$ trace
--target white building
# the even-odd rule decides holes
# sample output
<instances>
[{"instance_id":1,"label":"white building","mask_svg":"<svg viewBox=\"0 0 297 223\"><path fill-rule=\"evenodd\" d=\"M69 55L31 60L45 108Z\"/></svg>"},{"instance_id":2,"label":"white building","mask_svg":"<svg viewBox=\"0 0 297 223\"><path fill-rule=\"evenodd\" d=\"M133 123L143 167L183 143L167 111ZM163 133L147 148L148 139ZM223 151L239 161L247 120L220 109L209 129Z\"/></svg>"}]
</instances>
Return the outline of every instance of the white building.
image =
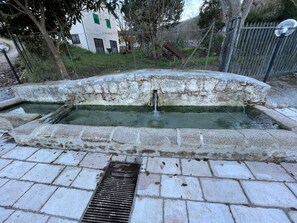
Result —
<instances>
[{"instance_id":1,"label":"white building","mask_svg":"<svg viewBox=\"0 0 297 223\"><path fill-rule=\"evenodd\" d=\"M82 12L83 15L80 23L78 22L74 25L72 27L70 31L72 43L75 45L93 52L102 53L119 53L119 40L117 27L115 17L109 13L102 10L98 12Z\"/></svg>"}]
</instances>

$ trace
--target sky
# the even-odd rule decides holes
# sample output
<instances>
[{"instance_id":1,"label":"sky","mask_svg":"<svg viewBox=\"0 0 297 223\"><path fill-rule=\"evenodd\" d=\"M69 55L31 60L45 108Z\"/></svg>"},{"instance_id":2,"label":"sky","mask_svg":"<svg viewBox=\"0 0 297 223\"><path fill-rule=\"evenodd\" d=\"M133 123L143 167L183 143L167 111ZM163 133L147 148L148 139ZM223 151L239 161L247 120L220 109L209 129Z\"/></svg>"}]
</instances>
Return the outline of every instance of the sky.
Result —
<instances>
[{"instance_id":1,"label":"sky","mask_svg":"<svg viewBox=\"0 0 297 223\"><path fill-rule=\"evenodd\" d=\"M192 18L198 15L199 13L199 9L202 4L203 1L201 0L185 0L184 10L181 16L181 21L183 21L187 19Z\"/></svg>"}]
</instances>

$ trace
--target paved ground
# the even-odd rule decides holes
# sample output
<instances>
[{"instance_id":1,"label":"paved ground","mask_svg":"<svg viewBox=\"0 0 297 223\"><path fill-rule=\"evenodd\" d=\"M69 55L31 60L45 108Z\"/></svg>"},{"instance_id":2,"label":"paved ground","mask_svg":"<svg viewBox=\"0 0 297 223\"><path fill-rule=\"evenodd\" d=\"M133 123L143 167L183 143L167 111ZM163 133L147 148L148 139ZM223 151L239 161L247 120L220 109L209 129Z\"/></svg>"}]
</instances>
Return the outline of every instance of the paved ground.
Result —
<instances>
[{"instance_id":1,"label":"paved ground","mask_svg":"<svg viewBox=\"0 0 297 223\"><path fill-rule=\"evenodd\" d=\"M144 157L142 161L142 167L139 175L137 189L132 213L131 222L153 222L197 222L202 223L235 222L242 223L273 222L278 223L297 222L297 163L283 163L279 164L259 162L247 162L204 160L182 159L160 157L150 158ZM82 215L91 197L96 184L110 160L117 160L133 162L136 157L114 156L97 153L91 153L50 149L41 149L29 147L21 147L2 141L0 149L0 222L66 222L78 222Z\"/></svg>"},{"instance_id":2,"label":"paved ground","mask_svg":"<svg viewBox=\"0 0 297 223\"><path fill-rule=\"evenodd\" d=\"M274 77L270 78L267 82L271 87L266 104L269 107L285 107L289 106L293 107L297 107L297 74L291 74L293 75L289 75L278 77Z\"/></svg>"}]
</instances>

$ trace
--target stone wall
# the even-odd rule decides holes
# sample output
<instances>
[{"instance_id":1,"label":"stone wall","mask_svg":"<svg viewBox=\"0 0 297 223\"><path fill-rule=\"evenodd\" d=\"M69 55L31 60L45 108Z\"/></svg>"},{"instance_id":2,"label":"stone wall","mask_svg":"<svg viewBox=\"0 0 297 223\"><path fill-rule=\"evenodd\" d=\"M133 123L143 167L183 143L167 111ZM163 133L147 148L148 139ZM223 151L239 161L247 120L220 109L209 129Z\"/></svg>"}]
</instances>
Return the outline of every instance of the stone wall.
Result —
<instances>
[{"instance_id":1,"label":"stone wall","mask_svg":"<svg viewBox=\"0 0 297 223\"><path fill-rule=\"evenodd\" d=\"M15 94L24 100L32 102L62 102L78 104L103 105L150 105L152 101L152 91L157 89L159 98L159 106L172 105L213 106L227 105L234 106L241 106L244 104L260 104L264 103L270 86L266 84L251 78L228 73L215 72L209 71L193 71L189 72L174 70L140 70L127 73L97 77L71 81L69 80L39 84L34 84L20 85L13 87Z\"/></svg>"}]
</instances>

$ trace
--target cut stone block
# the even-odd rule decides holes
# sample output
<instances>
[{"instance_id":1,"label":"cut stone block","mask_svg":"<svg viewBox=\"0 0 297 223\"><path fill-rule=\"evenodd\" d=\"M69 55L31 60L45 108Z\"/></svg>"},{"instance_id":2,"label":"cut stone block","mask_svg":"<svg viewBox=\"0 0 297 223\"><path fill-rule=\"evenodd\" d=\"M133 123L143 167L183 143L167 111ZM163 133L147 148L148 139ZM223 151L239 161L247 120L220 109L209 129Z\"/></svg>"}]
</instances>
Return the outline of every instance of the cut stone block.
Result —
<instances>
[{"instance_id":1,"label":"cut stone block","mask_svg":"<svg viewBox=\"0 0 297 223\"><path fill-rule=\"evenodd\" d=\"M137 143L138 135L138 129L134 128L122 127L117 127L114 132L112 138L113 141L116 142L123 144L135 144Z\"/></svg>"},{"instance_id":2,"label":"cut stone block","mask_svg":"<svg viewBox=\"0 0 297 223\"><path fill-rule=\"evenodd\" d=\"M251 182L246 181L242 181L242 185L249 199L253 204L268 207L281 207L286 208L297 207L297 200L295 196L293 194L283 183L275 182L269 182L249 181Z\"/></svg>"},{"instance_id":3,"label":"cut stone block","mask_svg":"<svg viewBox=\"0 0 297 223\"><path fill-rule=\"evenodd\" d=\"M289 173L289 174L297 180L297 163L281 163L281 164Z\"/></svg>"},{"instance_id":4,"label":"cut stone block","mask_svg":"<svg viewBox=\"0 0 297 223\"><path fill-rule=\"evenodd\" d=\"M12 160L4 159L0 159L0 171L2 169L12 162Z\"/></svg>"},{"instance_id":5,"label":"cut stone block","mask_svg":"<svg viewBox=\"0 0 297 223\"><path fill-rule=\"evenodd\" d=\"M14 204L14 207L22 209L35 211L39 211L40 209L54 192L57 188L58 187L52 186L39 184L35 184Z\"/></svg>"},{"instance_id":6,"label":"cut stone block","mask_svg":"<svg viewBox=\"0 0 297 223\"><path fill-rule=\"evenodd\" d=\"M161 197L175 198L184 199L199 200L203 200L202 195L202 193L198 179L198 178L191 177L177 176L171 176L163 175L161 181Z\"/></svg>"},{"instance_id":7,"label":"cut stone block","mask_svg":"<svg viewBox=\"0 0 297 223\"><path fill-rule=\"evenodd\" d=\"M250 223L254 222L273 223L290 223L289 219L283 211L278 209L255 208L243 206L238 206L232 205L231 208L232 213L235 219L236 223Z\"/></svg>"},{"instance_id":8,"label":"cut stone block","mask_svg":"<svg viewBox=\"0 0 297 223\"><path fill-rule=\"evenodd\" d=\"M217 161L211 160L209 162L215 176L228 178L241 179L252 179L254 178L251 173L245 165L244 163L235 161Z\"/></svg>"},{"instance_id":9,"label":"cut stone block","mask_svg":"<svg viewBox=\"0 0 297 223\"><path fill-rule=\"evenodd\" d=\"M147 223L162 223L163 221L163 203L162 199L148 198L140 197L136 197L136 198L133 211L131 217L131 223L137 223L145 221Z\"/></svg>"},{"instance_id":10,"label":"cut stone block","mask_svg":"<svg viewBox=\"0 0 297 223\"><path fill-rule=\"evenodd\" d=\"M57 164L72 165L77 166L86 154L86 152L68 151L64 151L58 158L54 163Z\"/></svg>"},{"instance_id":11,"label":"cut stone block","mask_svg":"<svg viewBox=\"0 0 297 223\"><path fill-rule=\"evenodd\" d=\"M297 198L297 183L286 183L286 184L296 196Z\"/></svg>"},{"instance_id":12,"label":"cut stone block","mask_svg":"<svg viewBox=\"0 0 297 223\"><path fill-rule=\"evenodd\" d=\"M159 190L160 190L161 179L160 175L155 174L151 174L141 173L138 176L138 183L137 189L136 191L137 195L151 196L160 196Z\"/></svg>"},{"instance_id":13,"label":"cut stone block","mask_svg":"<svg viewBox=\"0 0 297 223\"><path fill-rule=\"evenodd\" d=\"M111 155L104 154L100 153L88 153L81 162L80 165L80 166L85 167L100 169L102 169L107 166L111 158Z\"/></svg>"},{"instance_id":14,"label":"cut stone block","mask_svg":"<svg viewBox=\"0 0 297 223\"><path fill-rule=\"evenodd\" d=\"M31 213L27 212L20 211L16 211L4 222L11 223L30 223L35 222L42 223L46 223L49 217L45 215Z\"/></svg>"},{"instance_id":15,"label":"cut stone block","mask_svg":"<svg viewBox=\"0 0 297 223\"><path fill-rule=\"evenodd\" d=\"M41 164L39 163L26 174L22 177L23 180L27 180L32 181L44 183L52 183L55 178L57 177L64 167L62 166L45 164Z\"/></svg>"},{"instance_id":16,"label":"cut stone block","mask_svg":"<svg viewBox=\"0 0 297 223\"><path fill-rule=\"evenodd\" d=\"M243 192L238 182L234 180L220 179L201 179L201 184L204 196L207 201L224 203L239 204L248 204L248 201Z\"/></svg>"},{"instance_id":17,"label":"cut stone block","mask_svg":"<svg viewBox=\"0 0 297 223\"><path fill-rule=\"evenodd\" d=\"M232 223L234 222L232 218L232 216L227 205L210 203L199 202L187 201L188 210L189 216L189 222L210 223Z\"/></svg>"},{"instance_id":18,"label":"cut stone block","mask_svg":"<svg viewBox=\"0 0 297 223\"><path fill-rule=\"evenodd\" d=\"M32 183L19 181L12 180L10 181L0 188L0 205L5 206L11 206L28 190L32 185Z\"/></svg>"},{"instance_id":19,"label":"cut stone block","mask_svg":"<svg viewBox=\"0 0 297 223\"><path fill-rule=\"evenodd\" d=\"M288 174L287 173L284 168L283 168L279 165L274 163L256 162L245 162L248 166L256 178L257 179L262 180L281 181L296 181Z\"/></svg>"},{"instance_id":20,"label":"cut stone block","mask_svg":"<svg viewBox=\"0 0 297 223\"><path fill-rule=\"evenodd\" d=\"M186 207L186 203L185 201L177 200L171 200L167 199L165 200L164 201L164 223L181 222L188 222L187 211Z\"/></svg>"},{"instance_id":21,"label":"cut stone block","mask_svg":"<svg viewBox=\"0 0 297 223\"><path fill-rule=\"evenodd\" d=\"M3 222L15 211L13 210L0 207L0 222Z\"/></svg>"},{"instance_id":22,"label":"cut stone block","mask_svg":"<svg viewBox=\"0 0 297 223\"><path fill-rule=\"evenodd\" d=\"M60 218L55 217L51 217L48 222L49 223L80 223L78 221L74 221Z\"/></svg>"},{"instance_id":23,"label":"cut stone block","mask_svg":"<svg viewBox=\"0 0 297 223\"><path fill-rule=\"evenodd\" d=\"M81 172L80 172L71 186L80 188L85 189L94 190L96 187L97 183L99 180L103 172L100 170L96 170L87 168L83 168Z\"/></svg>"},{"instance_id":24,"label":"cut stone block","mask_svg":"<svg viewBox=\"0 0 297 223\"><path fill-rule=\"evenodd\" d=\"M17 146L17 147L10 151L1 157L5 158L16 159L20 160L24 160L26 159L38 150L38 149L31 147L23 147Z\"/></svg>"},{"instance_id":25,"label":"cut stone block","mask_svg":"<svg viewBox=\"0 0 297 223\"><path fill-rule=\"evenodd\" d=\"M0 188L2 186L10 180L8 179L0 178Z\"/></svg>"},{"instance_id":26,"label":"cut stone block","mask_svg":"<svg viewBox=\"0 0 297 223\"><path fill-rule=\"evenodd\" d=\"M221 130L210 130L202 129L201 132L203 136L204 139L204 143L210 145L243 145L244 142L244 138L242 134L241 134L235 130L225 130L227 129Z\"/></svg>"},{"instance_id":27,"label":"cut stone block","mask_svg":"<svg viewBox=\"0 0 297 223\"><path fill-rule=\"evenodd\" d=\"M0 177L5 177L17 179L21 177L25 174L32 168L37 164L33 163L20 161L15 161L13 162L0 171Z\"/></svg>"},{"instance_id":28,"label":"cut stone block","mask_svg":"<svg viewBox=\"0 0 297 223\"><path fill-rule=\"evenodd\" d=\"M290 211L289 214L290 217L293 222L293 223L297 223L297 211Z\"/></svg>"},{"instance_id":29,"label":"cut stone block","mask_svg":"<svg viewBox=\"0 0 297 223\"><path fill-rule=\"evenodd\" d=\"M87 127L89 128L85 129L81 137L81 138L83 141L92 142L110 142L110 139L111 135L115 128L113 127Z\"/></svg>"},{"instance_id":30,"label":"cut stone block","mask_svg":"<svg viewBox=\"0 0 297 223\"><path fill-rule=\"evenodd\" d=\"M285 147L296 146L297 138L297 134L291 131L285 130L277 130L272 129L268 130L265 130L270 134L280 142L281 142L281 146Z\"/></svg>"},{"instance_id":31,"label":"cut stone block","mask_svg":"<svg viewBox=\"0 0 297 223\"><path fill-rule=\"evenodd\" d=\"M16 144L12 143L7 143L3 145L0 147L0 156L1 156L6 153L10 151L11 150L16 147Z\"/></svg>"},{"instance_id":32,"label":"cut stone block","mask_svg":"<svg viewBox=\"0 0 297 223\"><path fill-rule=\"evenodd\" d=\"M151 157L148 158L147 168L146 168L148 172L154 173L173 174L181 174L180 165L179 159L173 158L152 157Z\"/></svg>"},{"instance_id":33,"label":"cut stone block","mask_svg":"<svg viewBox=\"0 0 297 223\"><path fill-rule=\"evenodd\" d=\"M39 162L50 163L54 161L62 152L62 150L50 149L41 149L35 153L30 157L26 160L30 161Z\"/></svg>"},{"instance_id":34,"label":"cut stone block","mask_svg":"<svg viewBox=\"0 0 297 223\"><path fill-rule=\"evenodd\" d=\"M54 182L54 184L66 186L70 186L71 184L74 180L78 174L81 170L81 168L75 167L66 167L63 171L56 179Z\"/></svg>"},{"instance_id":35,"label":"cut stone block","mask_svg":"<svg viewBox=\"0 0 297 223\"><path fill-rule=\"evenodd\" d=\"M180 137L180 144L183 145L187 145L200 147L201 145L200 134L200 130L192 129L180 129L178 130Z\"/></svg>"},{"instance_id":36,"label":"cut stone block","mask_svg":"<svg viewBox=\"0 0 297 223\"><path fill-rule=\"evenodd\" d=\"M92 195L92 192L90 192L82 190L63 188L58 188L58 189L51 197L46 203L41 210L41 212L46 212L44 213L52 214L58 216L62 216L76 219L80 219L84 211L87 206L90 199Z\"/></svg>"},{"instance_id":37,"label":"cut stone block","mask_svg":"<svg viewBox=\"0 0 297 223\"><path fill-rule=\"evenodd\" d=\"M161 129L163 130L157 129L153 129L143 128L139 130L139 139L141 144L144 145L156 146L165 145L176 145L177 141L177 137L176 130L172 129Z\"/></svg>"},{"instance_id":38,"label":"cut stone block","mask_svg":"<svg viewBox=\"0 0 297 223\"><path fill-rule=\"evenodd\" d=\"M182 174L184 175L197 176L211 176L211 172L207 161L198 161L194 159L181 159L182 170Z\"/></svg>"}]
</instances>

